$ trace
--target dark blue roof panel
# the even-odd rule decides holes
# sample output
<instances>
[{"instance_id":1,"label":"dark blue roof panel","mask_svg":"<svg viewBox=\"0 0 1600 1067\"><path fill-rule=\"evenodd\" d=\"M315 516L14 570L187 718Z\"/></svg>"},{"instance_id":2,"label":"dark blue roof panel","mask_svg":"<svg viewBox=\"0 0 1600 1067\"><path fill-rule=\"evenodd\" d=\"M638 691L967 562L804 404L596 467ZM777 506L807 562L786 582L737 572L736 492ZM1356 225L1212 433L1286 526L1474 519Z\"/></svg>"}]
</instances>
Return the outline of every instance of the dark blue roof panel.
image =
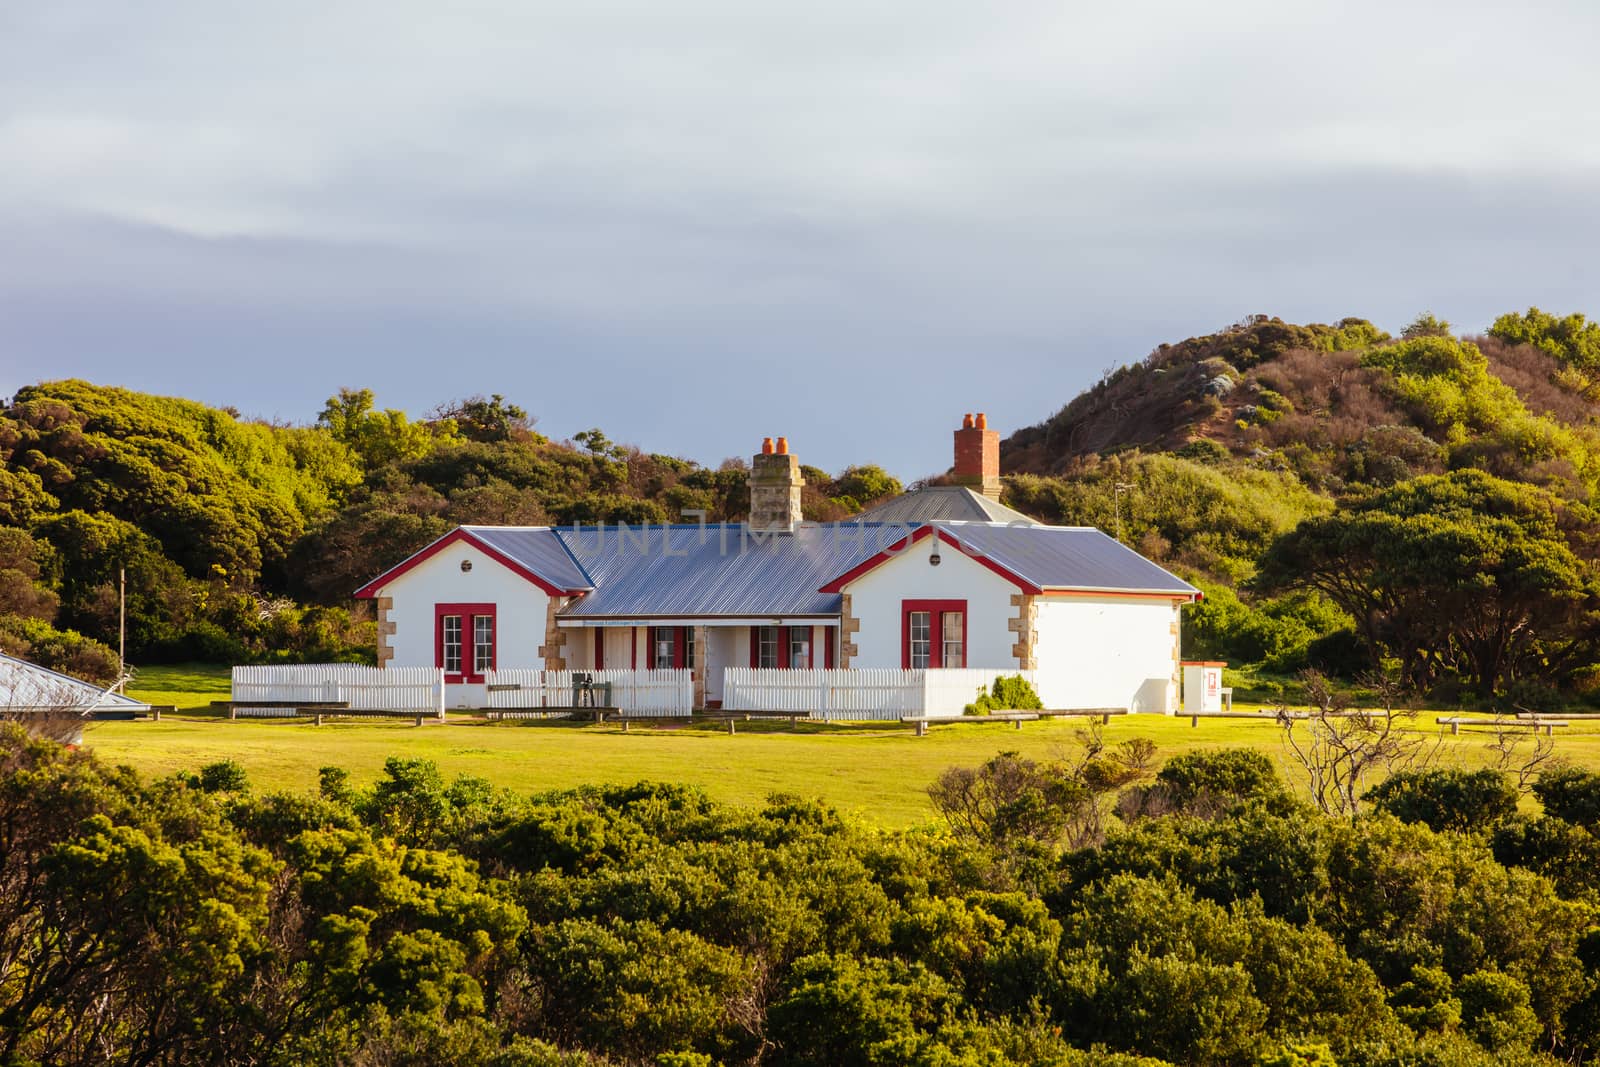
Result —
<instances>
[{"instance_id":1,"label":"dark blue roof panel","mask_svg":"<svg viewBox=\"0 0 1600 1067\"><path fill-rule=\"evenodd\" d=\"M985 556L1040 588L1091 591L1169 593L1185 596L1197 592L1194 587L1097 529L1090 528L954 523L940 525L972 553Z\"/></svg>"},{"instance_id":2,"label":"dark blue roof panel","mask_svg":"<svg viewBox=\"0 0 1600 1067\"><path fill-rule=\"evenodd\" d=\"M596 589L563 612L575 617L818 616L838 614L841 597L817 592L823 584L907 535L907 527L896 525L850 524L804 525L791 534L754 535L742 523L713 525L558 528L561 539L593 580Z\"/></svg>"},{"instance_id":3,"label":"dark blue roof panel","mask_svg":"<svg viewBox=\"0 0 1600 1067\"><path fill-rule=\"evenodd\" d=\"M564 590L585 590L594 588L594 583L567 549L561 537L550 527L514 527L468 526L463 528L470 536L501 553L544 579L552 585Z\"/></svg>"}]
</instances>

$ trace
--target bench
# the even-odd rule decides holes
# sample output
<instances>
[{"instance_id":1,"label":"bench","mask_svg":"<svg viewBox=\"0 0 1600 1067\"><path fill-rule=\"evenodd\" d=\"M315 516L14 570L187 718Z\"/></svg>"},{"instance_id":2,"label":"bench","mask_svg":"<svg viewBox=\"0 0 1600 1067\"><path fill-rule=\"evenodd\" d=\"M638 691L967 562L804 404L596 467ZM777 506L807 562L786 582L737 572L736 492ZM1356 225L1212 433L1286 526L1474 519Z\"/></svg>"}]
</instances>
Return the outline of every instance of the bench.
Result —
<instances>
[{"instance_id":1,"label":"bench","mask_svg":"<svg viewBox=\"0 0 1600 1067\"><path fill-rule=\"evenodd\" d=\"M310 713L320 709L348 709L349 701L308 701L286 700L251 701L220 700L211 702L210 707L224 709L229 719L237 719L239 709L262 709L289 708L298 713Z\"/></svg>"},{"instance_id":2,"label":"bench","mask_svg":"<svg viewBox=\"0 0 1600 1067\"><path fill-rule=\"evenodd\" d=\"M1200 718L1260 719L1277 721L1284 718L1296 721L1318 718L1383 718L1399 714L1378 709L1345 709L1325 712L1313 711L1287 711L1282 713L1270 711L1240 712L1231 711L1219 712L1185 712L1191 720L1191 727L1197 727Z\"/></svg>"},{"instance_id":3,"label":"bench","mask_svg":"<svg viewBox=\"0 0 1600 1067\"><path fill-rule=\"evenodd\" d=\"M704 714L698 717L698 721L711 722L722 722L726 724L728 735L736 734L736 722L740 720L749 721L765 719L787 719L791 729L797 729L798 722L809 718L809 712L735 711L716 714ZM628 728L624 720L624 732Z\"/></svg>"},{"instance_id":4,"label":"bench","mask_svg":"<svg viewBox=\"0 0 1600 1067\"><path fill-rule=\"evenodd\" d=\"M1102 724L1108 724L1111 716L1124 716L1129 714L1129 710L1125 708L1090 708L1086 709L1049 709L1039 710L1033 713L1040 718L1097 717L1101 719Z\"/></svg>"},{"instance_id":5,"label":"bench","mask_svg":"<svg viewBox=\"0 0 1600 1067\"><path fill-rule=\"evenodd\" d=\"M1272 712L1258 712L1236 711L1229 710L1224 712L1185 712L1191 720L1191 727L1197 727L1200 719L1257 719L1277 721L1278 716Z\"/></svg>"},{"instance_id":6,"label":"bench","mask_svg":"<svg viewBox=\"0 0 1600 1067\"><path fill-rule=\"evenodd\" d=\"M1036 712L995 712L985 715L927 715L901 716L900 722L914 726L916 736L925 736L929 724L978 724L998 722L1012 722L1019 731L1024 721L1034 721L1040 718L1040 714Z\"/></svg>"},{"instance_id":7,"label":"bench","mask_svg":"<svg viewBox=\"0 0 1600 1067\"><path fill-rule=\"evenodd\" d=\"M289 708L293 715L284 717L311 717L315 726L323 725L325 718L409 718L414 720L414 726L421 727L428 721L443 722L442 716L433 712L400 711L380 709L352 709L347 701L279 701L213 701L211 707L226 707L229 720L238 719L238 709Z\"/></svg>"},{"instance_id":8,"label":"bench","mask_svg":"<svg viewBox=\"0 0 1600 1067\"><path fill-rule=\"evenodd\" d=\"M1450 725L1452 735L1459 735L1462 726L1475 726L1505 729L1530 729L1536 732L1542 727L1547 736L1553 736L1553 728L1570 726L1569 721L1547 718L1520 718L1513 719L1454 716L1437 718L1436 722L1441 725Z\"/></svg>"},{"instance_id":9,"label":"bench","mask_svg":"<svg viewBox=\"0 0 1600 1067\"><path fill-rule=\"evenodd\" d=\"M486 720L491 721L567 716L573 719L584 718L597 723L610 716L618 715L621 709L614 706L602 706L552 705L543 707L535 707L492 709L481 709Z\"/></svg>"}]
</instances>

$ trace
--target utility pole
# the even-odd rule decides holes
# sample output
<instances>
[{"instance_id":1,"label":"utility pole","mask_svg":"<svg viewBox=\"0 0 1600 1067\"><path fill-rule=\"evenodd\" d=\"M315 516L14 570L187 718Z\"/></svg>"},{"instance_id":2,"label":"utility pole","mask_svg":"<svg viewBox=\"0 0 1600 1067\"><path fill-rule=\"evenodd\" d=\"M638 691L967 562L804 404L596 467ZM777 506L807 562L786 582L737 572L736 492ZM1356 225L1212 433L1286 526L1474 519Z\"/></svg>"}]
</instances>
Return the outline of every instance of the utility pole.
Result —
<instances>
[{"instance_id":1,"label":"utility pole","mask_svg":"<svg viewBox=\"0 0 1600 1067\"><path fill-rule=\"evenodd\" d=\"M1121 499L1124 492L1132 491L1135 487L1132 483L1116 482L1114 486L1114 505L1116 532L1116 537L1119 542L1123 542L1124 538L1123 525L1121 510Z\"/></svg>"},{"instance_id":2,"label":"utility pole","mask_svg":"<svg viewBox=\"0 0 1600 1067\"><path fill-rule=\"evenodd\" d=\"M124 691L126 676L125 651L126 595L126 572L125 567L119 567L119 674L117 690L120 694Z\"/></svg>"}]
</instances>

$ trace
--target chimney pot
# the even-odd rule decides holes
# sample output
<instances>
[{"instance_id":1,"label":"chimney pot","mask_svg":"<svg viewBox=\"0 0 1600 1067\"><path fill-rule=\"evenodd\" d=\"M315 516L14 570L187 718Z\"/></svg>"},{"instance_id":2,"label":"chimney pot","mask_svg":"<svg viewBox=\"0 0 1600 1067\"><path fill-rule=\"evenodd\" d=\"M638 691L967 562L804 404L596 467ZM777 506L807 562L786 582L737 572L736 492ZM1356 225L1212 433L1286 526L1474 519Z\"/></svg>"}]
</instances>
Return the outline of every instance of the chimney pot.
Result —
<instances>
[{"instance_id":1,"label":"chimney pot","mask_svg":"<svg viewBox=\"0 0 1600 1067\"><path fill-rule=\"evenodd\" d=\"M962 429L970 429L974 428L974 423L972 413L967 413L963 416Z\"/></svg>"},{"instance_id":2,"label":"chimney pot","mask_svg":"<svg viewBox=\"0 0 1600 1067\"><path fill-rule=\"evenodd\" d=\"M753 457L748 482L750 490L750 509L748 523L751 530L765 532L792 533L802 521L802 497L805 484L797 458L788 452L787 437L769 438L765 440L762 453Z\"/></svg>"},{"instance_id":3,"label":"chimney pot","mask_svg":"<svg viewBox=\"0 0 1600 1067\"><path fill-rule=\"evenodd\" d=\"M987 429L986 413L979 412L976 416L976 422L975 424L977 429Z\"/></svg>"}]
</instances>

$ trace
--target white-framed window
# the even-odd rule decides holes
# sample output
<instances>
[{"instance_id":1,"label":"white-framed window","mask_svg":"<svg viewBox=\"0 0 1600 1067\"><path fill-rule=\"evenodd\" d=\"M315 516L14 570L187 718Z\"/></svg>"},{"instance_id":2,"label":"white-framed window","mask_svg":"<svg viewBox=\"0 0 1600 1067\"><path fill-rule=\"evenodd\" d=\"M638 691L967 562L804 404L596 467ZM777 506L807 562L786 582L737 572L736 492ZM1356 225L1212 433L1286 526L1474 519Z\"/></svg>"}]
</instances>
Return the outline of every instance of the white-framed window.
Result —
<instances>
[{"instance_id":1,"label":"white-framed window","mask_svg":"<svg viewBox=\"0 0 1600 1067\"><path fill-rule=\"evenodd\" d=\"M811 641L812 634L810 626L788 627L788 666L792 668L806 668L810 666Z\"/></svg>"},{"instance_id":2,"label":"white-framed window","mask_svg":"<svg viewBox=\"0 0 1600 1067\"><path fill-rule=\"evenodd\" d=\"M676 667L676 641L675 628L667 627L653 627L652 632L652 666L656 669L670 669Z\"/></svg>"},{"instance_id":3,"label":"white-framed window","mask_svg":"<svg viewBox=\"0 0 1600 1067\"><path fill-rule=\"evenodd\" d=\"M441 630L442 668L449 674L460 674L462 667L462 615L445 615L441 617Z\"/></svg>"},{"instance_id":4,"label":"white-framed window","mask_svg":"<svg viewBox=\"0 0 1600 1067\"><path fill-rule=\"evenodd\" d=\"M909 635L908 639L909 655L909 665L911 669L924 669L930 666L932 647L932 613L928 611L911 611L908 617Z\"/></svg>"},{"instance_id":5,"label":"white-framed window","mask_svg":"<svg viewBox=\"0 0 1600 1067\"><path fill-rule=\"evenodd\" d=\"M757 647L756 666L763 668L774 668L779 667L780 627L772 626L758 627L757 636Z\"/></svg>"},{"instance_id":6,"label":"white-framed window","mask_svg":"<svg viewBox=\"0 0 1600 1067\"><path fill-rule=\"evenodd\" d=\"M495 667L495 618L491 615L478 615L473 617L473 650L474 674L481 675Z\"/></svg>"},{"instance_id":7,"label":"white-framed window","mask_svg":"<svg viewBox=\"0 0 1600 1067\"><path fill-rule=\"evenodd\" d=\"M940 614L942 630L942 650L941 665L945 668L964 668L964 635L965 629L964 612L956 611L945 611Z\"/></svg>"}]
</instances>

